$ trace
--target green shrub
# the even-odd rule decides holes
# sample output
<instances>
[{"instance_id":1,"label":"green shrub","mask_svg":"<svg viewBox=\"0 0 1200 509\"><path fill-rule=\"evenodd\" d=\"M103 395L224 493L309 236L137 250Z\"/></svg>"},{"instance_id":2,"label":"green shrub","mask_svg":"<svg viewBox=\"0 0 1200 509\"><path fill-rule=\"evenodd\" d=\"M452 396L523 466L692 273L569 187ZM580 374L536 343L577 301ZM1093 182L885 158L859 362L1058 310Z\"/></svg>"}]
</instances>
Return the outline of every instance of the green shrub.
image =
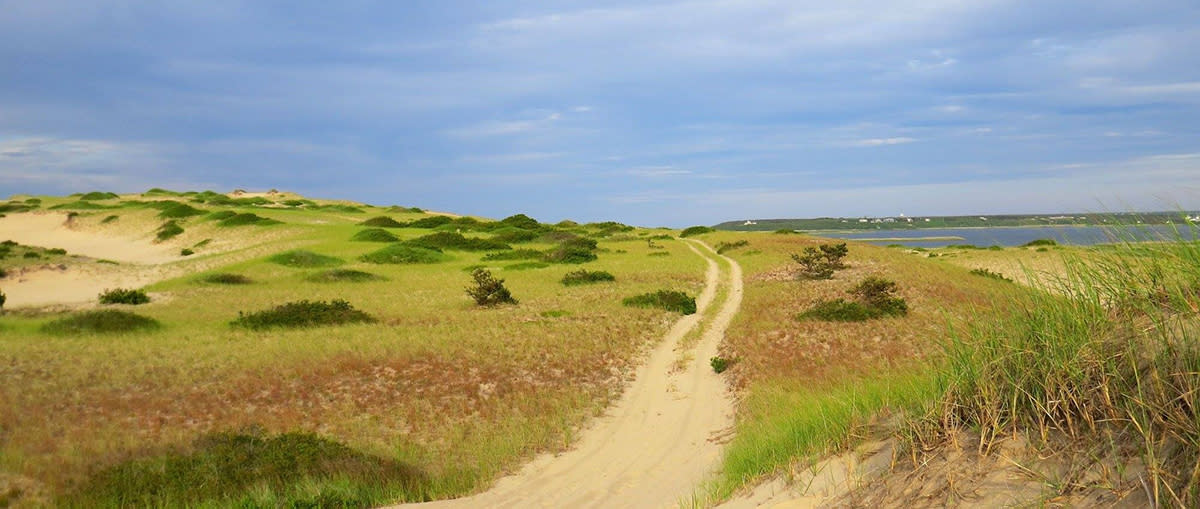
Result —
<instances>
[{"instance_id":1,"label":"green shrub","mask_svg":"<svg viewBox=\"0 0 1200 509\"><path fill-rule=\"evenodd\" d=\"M743 239L733 242L727 242L723 241L718 244L716 250L718 254L722 254L729 251L739 248L744 247L749 245L748 241Z\"/></svg>"},{"instance_id":2,"label":"green shrub","mask_svg":"<svg viewBox=\"0 0 1200 509\"><path fill-rule=\"evenodd\" d=\"M394 242L399 241L399 238L387 231L381 228L369 228L357 232L351 239L352 241L369 242Z\"/></svg>"},{"instance_id":3,"label":"green shrub","mask_svg":"<svg viewBox=\"0 0 1200 509\"><path fill-rule=\"evenodd\" d=\"M879 317L879 313L860 303L839 298L834 300L820 301L812 308L797 316L799 320L814 319L827 321L850 322L863 321Z\"/></svg>"},{"instance_id":4,"label":"green shrub","mask_svg":"<svg viewBox=\"0 0 1200 509\"><path fill-rule=\"evenodd\" d=\"M382 228L401 228L407 225L387 216L378 216L366 220L359 224L363 226Z\"/></svg>"},{"instance_id":5,"label":"green shrub","mask_svg":"<svg viewBox=\"0 0 1200 509\"><path fill-rule=\"evenodd\" d=\"M89 202L90 201L75 201L52 206L48 209L55 210L102 210L118 208L116 205L107 205Z\"/></svg>"},{"instance_id":6,"label":"green shrub","mask_svg":"<svg viewBox=\"0 0 1200 509\"><path fill-rule=\"evenodd\" d=\"M991 271L985 268L977 268L970 271L971 274L990 278L1010 282L1013 280L999 273Z\"/></svg>"},{"instance_id":7,"label":"green shrub","mask_svg":"<svg viewBox=\"0 0 1200 509\"><path fill-rule=\"evenodd\" d=\"M481 268L473 271L472 276L475 284L466 288L466 292L479 306L493 306L501 304L517 304L518 302L504 285L504 280L494 278L490 271Z\"/></svg>"},{"instance_id":8,"label":"green shrub","mask_svg":"<svg viewBox=\"0 0 1200 509\"><path fill-rule=\"evenodd\" d=\"M235 285L240 285L251 284L253 281L248 277L240 274L224 273L216 273L208 275L202 276L196 280L205 283Z\"/></svg>"},{"instance_id":9,"label":"green shrub","mask_svg":"<svg viewBox=\"0 0 1200 509\"><path fill-rule=\"evenodd\" d=\"M659 291L625 298L623 304L630 307L656 308L688 315L696 313L696 303L695 299L680 291L660 290Z\"/></svg>"},{"instance_id":10,"label":"green shrub","mask_svg":"<svg viewBox=\"0 0 1200 509\"><path fill-rule=\"evenodd\" d=\"M436 215L415 220L411 222L408 226L413 228L432 229L450 223L454 220L447 216Z\"/></svg>"},{"instance_id":11,"label":"green shrub","mask_svg":"<svg viewBox=\"0 0 1200 509\"><path fill-rule=\"evenodd\" d=\"M3 307L6 302L7 297L6 296L3 292L4 291L0 291L0 313L4 312L3 311ZM0 274L0 278L2 278L6 276L4 274ZM4 270L0 269L0 273L4 272L2 271Z\"/></svg>"},{"instance_id":12,"label":"green shrub","mask_svg":"<svg viewBox=\"0 0 1200 509\"><path fill-rule=\"evenodd\" d=\"M719 356L715 356L710 359L710 364L714 372L718 374L722 373L727 370L732 363L732 361L723 357Z\"/></svg>"},{"instance_id":13,"label":"green shrub","mask_svg":"<svg viewBox=\"0 0 1200 509\"><path fill-rule=\"evenodd\" d=\"M803 255L791 254L792 259L801 265L800 278L809 279L815 280L832 278L834 271L845 268L843 259L848 253L848 249L845 243L835 244L822 244L816 248L810 246L805 248Z\"/></svg>"},{"instance_id":14,"label":"green shrub","mask_svg":"<svg viewBox=\"0 0 1200 509\"><path fill-rule=\"evenodd\" d=\"M101 221L101 224L108 224L117 221L120 217L116 215L110 215L106 217Z\"/></svg>"},{"instance_id":15,"label":"green shrub","mask_svg":"<svg viewBox=\"0 0 1200 509\"><path fill-rule=\"evenodd\" d=\"M162 242L170 239L183 233L184 229L173 220L171 220L162 224L158 229L156 235L157 241Z\"/></svg>"},{"instance_id":16,"label":"green shrub","mask_svg":"<svg viewBox=\"0 0 1200 509\"><path fill-rule=\"evenodd\" d=\"M571 286L615 281L615 277L611 273L604 271L589 271L582 269L566 273L560 282L566 286Z\"/></svg>"},{"instance_id":17,"label":"green shrub","mask_svg":"<svg viewBox=\"0 0 1200 509\"><path fill-rule=\"evenodd\" d=\"M393 501L387 498L388 488L414 493L423 482L424 474L407 464L357 451L341 443L309 433L291 432L273 436L251 431L247 433L222 432L206 434L196 439L190 448L125 461L99 471L53 505L68 507L319 507L376 507ZM273 500L255 500L255 492L270 492ZM312 493L314 484L319 491Z\"/></svg>"},{"instance_id":18,"label":"green shrub","mask_svg":"<svg viewBox=\"0 0 1200 509\"><path fill-rule=\"evenodd\" d=\"M144 196L178 196L180 193L160 188L152 188L141 194Z\"/></svg>"},{"instance_id":19,"label":"green shrub","mask_svg":"<svg viewBox=\"0 0 1200 509\"><path fill-rule=\"evenodd\" d=\"M704 226L693 226L683 229L679 236L682 237L686 237L708 233L715 232L716 230L710 227Z\"/></svg>"},{"instance_id":20,"label":"green shrub","mask_svg":"<svg viewBox=\"0 0 1200 509\"><path fill-rule=\"evenodd\" d=\"M195 253L193 249L188 248L184 248L180 250L180 255L185 257L193 255Z\"/></svg>"},{"instance_id":21,"label":"green shrub","mask_svg":"<svg viewBox=\"0 0 1200 509\"><path fill-rule=\"evenodd\" d=\"M524 262L508 265L503 268L506 270L522 270L539 269L548 267L551 265L546 262L532 261Z\"/></svg>"},{"instance_id":22,"label":"green shrub","mask_svg":"<svg viewBox=\"0 0 1200 509\"><path fill-rule=\"evenodd\" d=\"M373 323L377 319L361 311L356 309L346 301L338 299L329 302L304 300L283 304L267 310L249 313L239 312L239 317L230 325L256 330L279 327L295 328L337 325L352 323Z\"/></svg>"},{"instance_id":23,"label":"green shrub","mask_svg":"<svg viewBox=\"0 0 1200 509\"><path fill-rule=\"evenodd\" d=\"M516 214L498 221L502 225L527 230L536 230L540 229L542 225L536 220L524 214Z\"/></svg>"},{"instance_id":24,"label":"green shrub","mask_svg":"<svg viewBox=\"0 0 1200 509\"><path fill-rule=\"evenodd\" d=\"M540 316L547 318L556 318L568 316L572 314L566 310L548 310L540 313Z\"/></svg>"},{"instance_id":25,"label":"green shrub","mask_svg":"<svg viewBox=\"0 0 1200 509\"><path fill-rule=\"evenodd\" d=\"M408 245L417 247L452 250L476 251L510 250L511 246L492 239L472 238L465 237L459 233L443 232L437 232L404 242Z\"/></svg>"},{"instance_id":26,"label":"green shrub","mask_svg":"<svg viewBox=\"0 0 1200 509\"><path fill-rule=\"evenodd\" d=\"M873 276L866 278L847 292L856 297L855 302L838 299L818 302L814 307L796 317L800 320L815 319L829 321L851 322L862 321L888 316L901 316L908 313L907 303L901 298L894 296L898 288L895 282Z\"/></svg>"},{"instance_id":27,"label":"green shrub","mask_svg":"<svg viewBox=\"0 0 1200 509\"><path fill-rule=\"evenodd\" d=\"M531 249L514 249L512 250L495 252L486 254L481 259L485 261L527 260L539 259L543 257L544 253L540 251Z\"/></svg>"},{"instance_id":28,"label":"green shrub","mask_svg":"<svg viewBox=\"0 0 1200 509\"><path fill-rule=\"evenodd\" d=\"M250 225L267 226L281 223L279 221L262 217L252 213L241 213L223 219L218 222L218 226L226 227Z\"/></svg>"},{"instance_id":29,"label":"green shrub","mask_svg":"<svg viewBox=\"0 0 1200 509\"><path fill-rule=\"evenodd\" d=\"M599 257L590 250L583 247L573 246L560 246L545 253L543 258L546 262L568 264L579 264L594 261Z\"/></svg>"},{"instance_id":30,"label":"green shrub","mask_svg":"<svg viewBox=\"0 0 1200 509\"><path fill-rule=\"evenodd\" d=\"M539 234L538 232L512 227L505 227L493 231L493 239L500 242L511 243L517 243L530 242L538 238Z\"/></svg>"},{"instance_id":31,"label":"green shrub","mask_svg":"<svg viewBox=\"0 0 1200 509\"><path fill-rule=\"evenodd\" d=\"M1021 247L1028 247L1051 246L1057 246L1058 244L1055 240L1051 239L1037 239L1022 245Z\"/></svg>"},{"instance_id":32,"label":"green shrub","mask_svg":"<svg viewBox=\"0 0 1200 509\"><path fill-rule=\"evenodd\" d=\"M40 253L33 251L26 251L23 255L24 258L40 258L42 257Z\"/></svg>"},{"instance_id":33,"label":"green shrub","mask_svg":"<svg viewBox=\"0 0 1200 509\"><path fill-rule=\"evenodd\" d=\"M227 210L212 212L206 216L206 219L212 220L219 221L225 220L233 217L237 215L237 213L233 211Z\"/></svg>"},{"instance_id":34,"label":"green shrub","mask_svg":"<svg viewBox=\"0 0 1200 509\"><path fill-rule=\"evenodd\" d=\"M80 200L85 200L89 201L94 200L101 200L116 199L120 197L117 194L109 192L100 192L99 191L86 193L79 197Z\"/></svg>"},{"instance_id":35,"label":"green shrub","mask_svg":"<svg viewBox=\"0 0 1200 509\"><path fill-rule=\"evenodd\" d=\"M376 251L362 255L358 258L363 262L378 264L426 264L439 263L450 258L438 250L402 244L388 246Z\"/></svg>"},{"instance_id":36,"label":"green shrub","mask_svg":"<svg viewBox=\"0 0 1200 509\"><path fill-rule=\"evenodd\" d=\"M183 203L175 202L163 202L171 204L167 207L162 209L158 215L161 218L183 218L207 214L203 210L195 208Z\"/></svg>"},{"instance_id":37,"label":"green shrub","mask_svg":"<svg viewBox=\"0 0 1200 509\"><path fill-rule=\"evenodd\" d=\"M152 330L159 328L160 324L154 319L124 311L107 309L81 312L46 323L40 328L44 333L59 335L71 335L87 333L116 333Z\"/></svg>"},{"instance_id":38,"label":"green shrub","mask_svg":"<svg viewBox=\"0 0 1200 509\"><path fill-rule=\"evenodd\" d=\"M799 233L792 229L778 229L773 232L775 234L794 234Z\"/></svg>"},{"instance_id":39,"label":"green shrub","mask_svg":"<svg viewBox=\"0 0 1200 509\"><path fill-rule=\"evenodd\" d=\"M334 269L313 274L305 278L309 281L323 283L350 282L359 282L378 281L387 280L384 277L363 271L348 269Z\"/></svg>"},{"instance_id":40,"label":"green shrub","mask_svg":"<svg viewBox=\"0 0 1200 509\"><path fill-rule=\"evenodd\" d=\"M334 266L344 263L341 259L334 257L319 254L303 250L293 250L271 256L268 261L281 265L298 268L310 268Z\"/></svg>"},{"instance_id":41,"label":"green shrub","mask_svg":"<svg viewBox=\"0 0 1200 509\"><path fill-rule=\"evenodd\" d=\"M52 248L44 250L47 255L66 255L67 251L62 248Z\"/></svg>"},{"instance_id":42,"label":"green shrub","mask_svg":"<svg viewBox=\"0 0 1200 509\"><path fill-rule=\"evenodd\" d=\"M137 305L149 303L150 299L143 289L131 289L115 288L117 289L106 290L98 296L100 304L120 304Z\"/></svg>"}]
</instances>

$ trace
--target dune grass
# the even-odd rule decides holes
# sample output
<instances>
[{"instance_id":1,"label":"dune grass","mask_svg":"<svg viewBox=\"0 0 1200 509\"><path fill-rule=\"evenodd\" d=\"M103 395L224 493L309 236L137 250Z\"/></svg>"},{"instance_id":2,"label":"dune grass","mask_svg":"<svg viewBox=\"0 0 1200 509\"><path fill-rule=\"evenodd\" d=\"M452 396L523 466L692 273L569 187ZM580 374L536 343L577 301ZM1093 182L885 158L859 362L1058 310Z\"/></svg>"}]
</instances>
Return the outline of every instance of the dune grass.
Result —
<instances>
[{"instance_id":1,"label":"dune grass","mask_svg":"<svg viewBox=\"0 0 1200 509\"><path fill-rule=\"evenodd\" d=\"M293 250L271 256L268 260L277 264L297 268L314 268L334 266L343 264L345 262L339 258L315 253L310 251L302 250Z\"/></svg>"},{"instance_id":2,"label":"dune grass","mask_svg":"<svg viewBox=\"0 0 1200 509\"><path fill-rule=\"evenodd\" d=\"M346 300L320 301L301 300L284 304L265 310L247 313L239 312L239 317L230 324L248 329L259 330L279 327L288 328L326 326L356 323L372 323L378 320L368 314L355 308Z\"/></svg>"},{"instance_id":3,"label":"dune grass","mask_svg":"<svg viewBox=\"0 0 1200 509\"><path fill-rule=\"evenodd\" d=\"M333 269L312 274L305 279L309 281L323 283L356 282L384 281L388 278L371 273L358 270L348 269Z\"/></svg>"},{"instance_id":4,"label":"dune grass","mask_svg":"<svg viewBox=\"0 0 1200 509\"><path fill-rule=\"evenodd\" d=\"M375 264L434 264L449 260L449 256L438 250L408 245L393 245L359 256L360 261Z\"/></svg>"},{"instance_id":5,"label":"dune grass","mask_svg":"<svg viewBox=\"0 0 1200 509\"><path fill-rule=\"evenodd\" d=\"M94 334L107 334L149 331L157 329L161 326L157 320L130 312L115 310L97 310L80 312L48 322L41 327L41 331L48 334L61 335Z\"/></svg>"}]
</instances>

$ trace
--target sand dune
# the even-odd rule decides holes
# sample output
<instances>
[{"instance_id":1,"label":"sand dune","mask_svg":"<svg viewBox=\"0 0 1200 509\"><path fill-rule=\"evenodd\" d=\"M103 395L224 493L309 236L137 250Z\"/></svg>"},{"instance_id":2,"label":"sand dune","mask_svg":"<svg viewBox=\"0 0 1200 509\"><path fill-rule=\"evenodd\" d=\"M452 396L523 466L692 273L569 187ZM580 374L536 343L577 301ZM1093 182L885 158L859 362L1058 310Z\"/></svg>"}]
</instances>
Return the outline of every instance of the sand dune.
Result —
<instances>
[{"instance_id":1,"label":"sand dune","mask_svg":"<svg viewBox=\"0 0 1200 509\"><path fill-rule=\"evenodd\" d=\"M12 214L0 219L0 240L12 240L22 244L50 248L64 248L71 254L136 264L160 264L180 259L178 249L166 245L154 244L149 233L144 238L124 237L72 228L66 213L38 213Z\"/></svg>"}]
</instances>

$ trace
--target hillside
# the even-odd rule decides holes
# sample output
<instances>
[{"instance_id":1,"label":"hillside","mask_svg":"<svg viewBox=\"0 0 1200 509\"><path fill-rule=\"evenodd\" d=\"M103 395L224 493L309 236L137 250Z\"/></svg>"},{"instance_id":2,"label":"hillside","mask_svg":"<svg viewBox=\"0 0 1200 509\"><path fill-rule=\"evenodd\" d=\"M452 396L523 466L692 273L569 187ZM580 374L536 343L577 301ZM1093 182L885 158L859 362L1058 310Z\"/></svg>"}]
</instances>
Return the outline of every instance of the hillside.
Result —
<instances>
[{"instance_id":1,"label":"hillside","mask_svg":"<svg viewBox=\"0 0 1200 509\"><path fill-rule=\"evenodd\" d=\"M738 231L771 231L782 230L803 231L901 229L1007 227L1030 226L1091 226L1133 224L1181 224L1184 217L1200 217L1200 212L1169 211L1165 212L1109 213L1010 214L965 216L906 216L902 214L878 217L836 217L781 219L754 219L727 221L714 226L717 230Z\"/></svg>"}]
</instances>

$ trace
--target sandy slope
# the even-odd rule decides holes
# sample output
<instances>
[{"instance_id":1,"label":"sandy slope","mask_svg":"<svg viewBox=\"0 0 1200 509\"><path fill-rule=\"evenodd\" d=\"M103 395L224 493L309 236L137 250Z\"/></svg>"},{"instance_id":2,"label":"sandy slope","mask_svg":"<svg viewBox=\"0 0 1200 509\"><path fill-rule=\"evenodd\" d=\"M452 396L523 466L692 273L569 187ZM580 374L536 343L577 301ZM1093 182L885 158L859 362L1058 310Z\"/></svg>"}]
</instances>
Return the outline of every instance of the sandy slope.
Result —
<instances>
[{"instance_id":1,"label":"sandy slope","mask_svg":"<svg viewBox=\"0 0 1200 509\"><path fill-rule=\"evenodd\" d=\"M539 457L514 475L501 479L491 490L472 497L412 505L421 508L466 507L623 507L673 507L688 498L697 486L719 466L722 438L728 434L733 423L733 407L722 379L709 368L709 359L716 354L725 330L740 306L742 295L742 276L739 264L725 257L731 268L728 278L729 291L716 313L710 311L722 273L714 258L719 256L702 242L687 240L690 249L708 260L705 289L697 301L698 313L679 320L638 371L634 382L610 411L582 433L577 447L564 453ZM676 351L680 341L700 323L702 316L712 316L686 367L681 371L671 369L682 352Z\"/></svg>"},{"instance_id":2,"label":"sandy slope","mask_svg":"<svg viewBox=\"0 0 1200 509\"><path fill-rule=\"evenodd\" d=\"M153 243L149 237L143 238L122 237L71 228L68 224L68 215L63 213L40 213L13 214L0 219L0 240L10 239L25 245L66 249L68 253L115 261L139 264L161 264L178 259L178 248Z\"/></svg>"}]
</instances>

